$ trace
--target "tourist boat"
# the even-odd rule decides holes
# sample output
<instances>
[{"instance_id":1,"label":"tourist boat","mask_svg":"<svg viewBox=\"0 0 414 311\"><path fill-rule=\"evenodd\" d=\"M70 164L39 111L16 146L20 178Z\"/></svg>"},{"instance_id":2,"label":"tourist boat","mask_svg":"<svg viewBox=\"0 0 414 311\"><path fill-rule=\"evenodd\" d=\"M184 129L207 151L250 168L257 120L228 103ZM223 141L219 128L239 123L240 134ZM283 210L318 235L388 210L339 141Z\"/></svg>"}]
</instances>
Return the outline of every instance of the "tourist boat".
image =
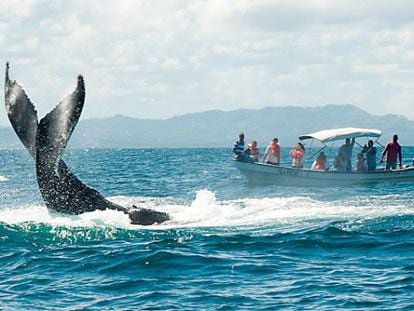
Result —
<instances>
[{"instance_id":1,"label":"tourist boat","mask_svg":"<svg viewBox=\"0 0 414 311\"><path fill-rule=\"evenodd\" d=\"M385 182L391 183L402 182L410 182L414 181L414 167L405 167L401 169L391 170L386 171L384 168L379 168L375 171L371 172L361 172L351 171L347 172L326 170L324 171L316 171L304 168L304 169L289 167L281 165L274 165L250 162L243 158L233 160L234 165L252 182L269 183L279 185L309 187L334 186L339 186ZM382 134L381 131L374 129L350 128L340 128L338 129L325 130L309 134L298 136L301 141L309 139L313 139L321 142L324 146L318 152L327 147L326 143L349 138L358 138L363 137L374 138L376 143Z\"/></svg>"}]
</instances>

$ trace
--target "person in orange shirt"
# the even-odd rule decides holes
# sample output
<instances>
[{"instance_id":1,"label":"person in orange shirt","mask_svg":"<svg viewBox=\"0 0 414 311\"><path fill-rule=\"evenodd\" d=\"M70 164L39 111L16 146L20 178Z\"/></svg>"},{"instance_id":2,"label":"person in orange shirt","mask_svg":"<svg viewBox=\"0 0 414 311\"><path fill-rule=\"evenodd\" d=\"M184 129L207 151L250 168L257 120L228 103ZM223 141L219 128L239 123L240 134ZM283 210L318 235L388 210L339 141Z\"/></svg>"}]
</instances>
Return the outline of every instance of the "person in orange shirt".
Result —
<instances>
[{"instance_id":1,"label":"person in orange shirt","mask_svg":"<svg viewBox=\"0 0 414 311\"><path fill-rule=\"evenodd\" d=\"M305 149L304 145L300 142L296 144L290 152L290 155L293 161L292 162L292 166L298 168L303 168L304 161Z\"/></svg>"}]
</instances>

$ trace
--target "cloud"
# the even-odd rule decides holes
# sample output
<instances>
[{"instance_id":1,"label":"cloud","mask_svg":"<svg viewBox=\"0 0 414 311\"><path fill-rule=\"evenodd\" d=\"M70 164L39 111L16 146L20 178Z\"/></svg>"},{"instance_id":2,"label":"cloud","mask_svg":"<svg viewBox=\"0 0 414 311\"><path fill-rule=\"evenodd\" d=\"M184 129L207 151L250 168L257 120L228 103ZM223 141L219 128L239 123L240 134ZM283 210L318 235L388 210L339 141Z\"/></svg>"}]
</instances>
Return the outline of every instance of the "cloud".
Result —
<instances>
[{"instance_id":1,"label":"cloud","mask_svg":"<svg viewBox=\"0 0 414 311\"><path fill-rule=\"evenodd\" d=\"M412 89L414 49L414 5L409 1L332 1L324 0L302 1L243 1L218 0L185 2L181 1L63 1L0 1L0 62L11 61L11 76L21 82L36 103L40 115L45 113L74 88L77 73L85 74L88 100L83 117L103 117L118 114L126 114L136 117L162 118L174 115L211 109L259 108L270 105L291 105L354 104L373 113L402 113L414 120L412 105ZM0 124L6 124L5 113L0 113Z\"/></svg>"}]
</instances>

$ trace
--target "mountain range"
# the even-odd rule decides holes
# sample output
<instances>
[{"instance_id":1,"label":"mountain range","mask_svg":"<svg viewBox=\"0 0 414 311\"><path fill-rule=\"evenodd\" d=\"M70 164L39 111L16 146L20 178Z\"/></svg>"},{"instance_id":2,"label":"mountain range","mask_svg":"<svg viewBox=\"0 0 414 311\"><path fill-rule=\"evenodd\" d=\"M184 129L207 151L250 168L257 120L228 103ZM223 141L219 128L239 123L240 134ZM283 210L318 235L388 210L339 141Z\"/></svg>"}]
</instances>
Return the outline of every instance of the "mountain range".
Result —
<instances>
[{"instance_id":1,"label":"mountain range","mask_svg":"<svg viewBox=\"0 0 414 311\"><path fill-rule=\"evenodd\" d=\"M86 119L80 121L71 138L68 148L166 148L199 147L230 147L237 137L239 132L244 132L248 141L257 140L260 147L266 146L271 138L278 137L282 146L287 147L295 143L299 135L325 129L348 127L376 128L383 131L383 135L380 141L385 144L395 132L399 135L401 145L414 145L414 122L400 115L387 115L377 116L351 105L328 105L320 107L269 107L257 110L243 109L227 112L215 110L178 116L163 120L139 119L119 115L103 119ZM17 149L23 147L11 127L1 127L0 132L0 149Z\"/></svg>"}]
</instances>

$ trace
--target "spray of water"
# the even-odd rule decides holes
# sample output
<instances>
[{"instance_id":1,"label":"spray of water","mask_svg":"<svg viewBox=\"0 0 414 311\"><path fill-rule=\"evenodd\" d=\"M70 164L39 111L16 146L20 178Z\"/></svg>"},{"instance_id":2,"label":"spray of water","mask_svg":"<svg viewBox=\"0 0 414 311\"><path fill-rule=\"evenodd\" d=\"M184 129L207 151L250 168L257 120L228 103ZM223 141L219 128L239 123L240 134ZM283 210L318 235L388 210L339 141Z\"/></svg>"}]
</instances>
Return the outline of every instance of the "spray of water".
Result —
<instances>
[{"instance_id":1,"label":"spray of water","mask_svg":"<svg viewBox=\"0 0 414 311\"><path fill-rule=\"evenodd\" d=\"M404 204L388 204L390 197L377 197L360 199L356 198L346 201L320 201L305 197L248 198L235 200L217 200L215 193L208 190L199 190L193 202L184 202L178 199L172 198L124 197L112 197L111 200L122 205L135 205L167 212L172 216L172 220L161 225L146 227L131 225L127 215L113 210L97 211L76 215L65 215L48 210L45 206L19 206L12 208L0 208L0 222L8 224L38 223L53 226L78 227L91 227L100 226L131 229L163 229L193 227L222 227L259 226L268 225L284 227L291 226L297 226L306 223L317 223L331 221L363 220L394 215L414 215L414 209Z\"/></svg>"}]
</instances>

